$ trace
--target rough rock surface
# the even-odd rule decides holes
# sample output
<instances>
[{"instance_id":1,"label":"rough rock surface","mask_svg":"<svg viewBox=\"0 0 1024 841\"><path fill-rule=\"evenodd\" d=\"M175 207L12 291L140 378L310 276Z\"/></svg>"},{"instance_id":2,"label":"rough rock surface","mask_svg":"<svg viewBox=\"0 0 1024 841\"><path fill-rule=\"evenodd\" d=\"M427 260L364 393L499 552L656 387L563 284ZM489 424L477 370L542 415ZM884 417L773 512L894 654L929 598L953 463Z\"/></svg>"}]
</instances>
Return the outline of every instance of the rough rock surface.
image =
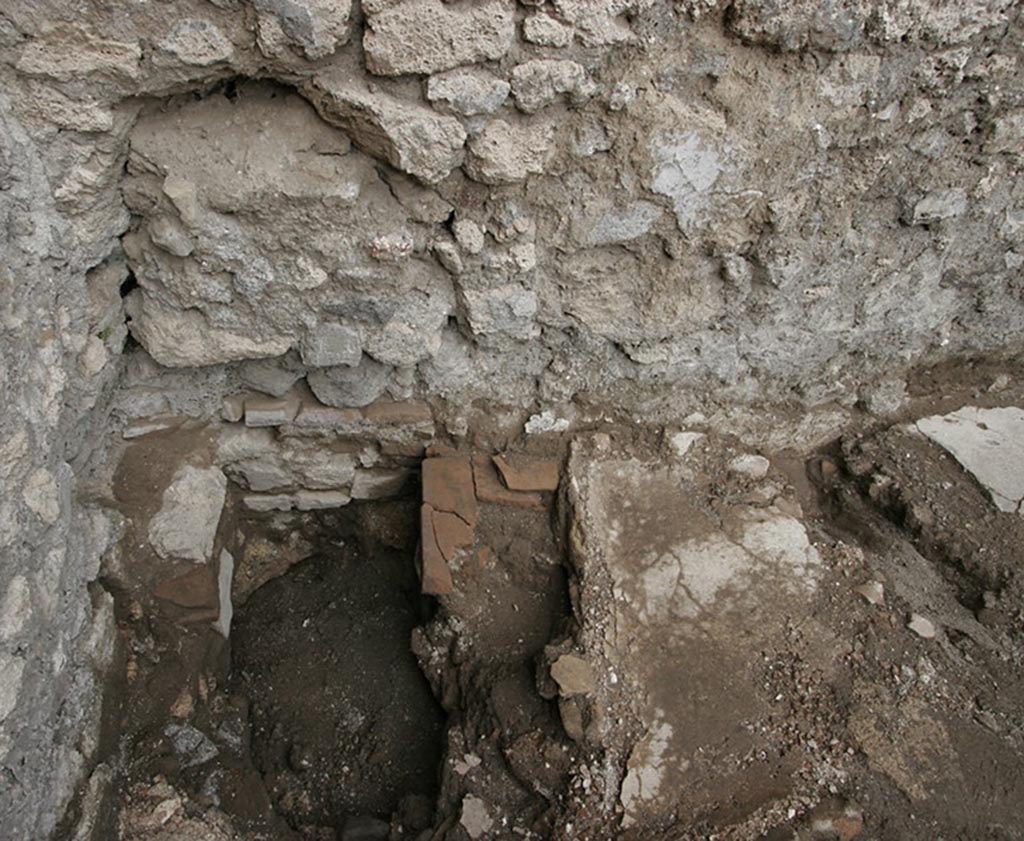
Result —
<instances>
[{"instance_id":1,"label":"rough rock surface","mask_svg":"<svg viewBox=\"0 0 1024 841\"><path fill-rule=\"evenodd\" d=\"M288 420L295 428L391 429L365 412L379 401L431 397L454 430L473 413L535 415L539 435L596 402L647 420L681 420L694 411L782 404L808 413L801 440L819 440L833 417L861 406L886 414L913 368L971 356L1020 354L1024 332L1024 184L1018 176L1024 145L1021 6L1006 0L959 2L553 0L552 4L366 0L355 15L348 0L230 0L116 4L59 0L10 0L0 12L0 368L0 484L0 551L1 640L0 823L11 837L48 837L98 765L101 676L113 658L113 612L102 590L118 562L118 525L102 489L107 427L147 417L163 429L218 412L223 399L262 382L274 398L303 376L324 403ZM386 445L416 454L416 433L395 434ZM459 235L460 220L477 225L479 236ZM128 330L141 347L122 354Z\"/></svg>"}]
</instances>

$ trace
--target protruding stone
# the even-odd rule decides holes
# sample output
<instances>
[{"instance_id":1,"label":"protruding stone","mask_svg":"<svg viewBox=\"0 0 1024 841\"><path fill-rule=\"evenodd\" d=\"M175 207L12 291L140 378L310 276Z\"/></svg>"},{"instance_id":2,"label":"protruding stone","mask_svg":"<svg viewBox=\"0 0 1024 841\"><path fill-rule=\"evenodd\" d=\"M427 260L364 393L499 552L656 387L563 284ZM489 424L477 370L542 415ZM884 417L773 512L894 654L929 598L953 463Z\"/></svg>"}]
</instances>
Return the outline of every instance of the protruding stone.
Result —
<instances>
[{"instance_id":1,"label":"protruding stone","mask_svg":"<svg viewBox=\"0 0 1024 841\"><path fill-rule=\"evenodd\" d=\"M227 479L217 467L201 468L185 464L175 474L163 496L160 510L150 522L148 534L153 549L162 557L204 562L211 558L217 528L225 500Z\"/></svg>"},{"instance_id":2,"label":"protruding stone","mask_svg":"<svg viewBox=\"0 0 1024 841\"><path fill-rule=\"evenodd\" d=\"M353 82L351 76L339 67L316 76L304 85L304 92L327 122L339 126L366 152L427 183L435 183L443 179L462 162L466 131L455 118L436 114L433 110L396 99L384 93L372 93L363 86Z\"/></svg>"},{"instance_id":3,"label":"protruding stone","mask_svg":"<svg viewBox=\"0 0 1024 841\"><path fill-rule=\"evenodd\" d=\"M913 224L918 225L928 224L963 215L967 209L967 196L966 191L960 188L935 191L929 193L914 205L912 217Z\"/></svg>"},{"instance_id":4,"label":"protruding stone","mask_svg":"<svg viewBox=\"0 0 1024 841\"><path fill-rule=\"evenodd\" d=\"M408 481L409 475L408 471L402 470L371 470L357 470L350 492L353 499L384 499L397 496L401 493Z\"/></svg>"},{"instance_id":5,"label":"protruding stone","mask_svg":"<svg viewBox=\"0 0 1024 841\"><path fill-rule=\"evenodd\" d=\"M348 41L352 0L254 0L255 8L265 15L273 16L279 31L289 43L300 48L309 59L318 59L330 55L340 46Z\"/></svg>"},{"instance_id":6,"label":"protruding stone","mask_svg":"<svg viewBox=\"0 0 1024 841\"><path fill-rule=\"evenodd\" d=\"M301 397L294 391L280 398L254 396L245 400L245 424L249 427L269 427L280 426L294 420L301 405Z\"/></svg>"},{"instance_id":7,"label":"protruding stone","mask_svg":"<svg viewBox=\"0 0 1024 841\"><path fill-rule=\"evenodd\" d=\"M460 823L468 836L474 840L482 837L489 832L493 825L493 821L485 802L476 796L468 795L463 798Z\"/></svg>"},{"instance_id":8,"label":"protruding stone","mask_svg":"<svg viewBox=\"0 0 1024 841\"><path fill-rule=\"evenodd\" d=\"M553 17L543 12L537 12L526 17L523 23L523 36L525 41L541 46L556 47L560 48L568 46L572 42L573 34L573 28L560 22Z\"/></svg>"},{"instance_id":9,"label":"protruding stone","mask_svg":"<svg viewBox=\"0 0 1024 841\"><path fill-rule=\"evenodd\" d=\"M921 615L916 613L911 615L906 626L917 635L923 639L929 640L935 638L937 633L937 629L932 621Z\"/></svg>"},{"instance_id":10,"label":"protruding stone","mask_svg":"<svg viewBox=\"0 0 1024 841\"><path fill-rule=\"evenodd\" d=\"M473 255L479 254L485 246L485 234L482 228L474 221L470 219L458 219L453 223L452 231L459 246L466 252Z\"/></svg>"},{"instance_id":11,"label":"protruding stone","mask_svg":"<svg viewBox=\"0 0 1024 841\"><path fill-rule=\"evenodd\" d=\"M553 129L546 125L513 125L501 119L496 119L489 123L469 144L469 152L465 168L470 177L482 183L494 185L514 183L544 170L553 137Z\"/></svg>"},{"instance_id":12,"label":"protruding stone","mask_svg":"<svg viewBox=\"0 0 1024 841\"><path fill-rule=\"evenodd\" d=\"M532 114L552 103L561 95L567 94L573 102L578 102L585 98L590 88L587 83L587 75L583 67L576 62L567 60L539 59L529 61L519 65L512 71L512 92L517 108L526 113Z\"/></svg>"},{"instance_id":13,"label":"protruding stone","mask_svg":"<svg viewBox=\"0 0 1024 841\"><path fill-rule=\"evenodd\" d=\"M883 583L876 581L869 581L861 585L854 587L854 591L864 598L869 604L877 606L885 604L884 588Z\"/></svg>"},{"instance_id":14,"label":"protruding stone","mask_svg":"<svg viewBox=\"0 0 1024 841\"><path fill-rule=\"evenodd\" d=\"M434 103L435 108L445 108L463 116L473 116L492 113L502 106L512 89L509 83L482 70L470 68L460 68L432 76L428 80L426 94L428 100Z\"/></svg>"},{"instance_id":15,"label":"protruding stone","mask_svg":"<svg viewBox=\"0 0 1024 841\"><path fill-rule=\"evenodd\" d=\"M766 458L762 456L754 454L743 454L735 458L729 462L728 468L730 472L742 475L755 480L761 479L768 475L770 467L770 461Z\"/></svg>"},{"instance_id":16,"label":"protruding stone","mask_svg":"<svg viewBox=\"0 0 1024 841\"><path fill-rule=\"evenodd\" d=\"M374 401L383 393L391 373L391 368L364 355L357 366L334 366L310 372L307 378L311 390L323 404L340 408L355 408L366 406Z\"/></svg>"},{"instance_id":17,"label":"protruding stone","mask_svg":"<svg viewBox=\"0 0 1024 841\"><path fill-rule=\"evenodd\" d=\"M159 46L161 50L173 56L178 61L187 65L203 67L227 61L233 53L234 49L232 44L220 29L206 19L186 18L178 22L167 37L160 41Z\"/></svg>"},{"instance_id":18,"label":"protruding stone","mask_svg":"<svg viewBox=\"0 0 1024 841\"><path fill-rule=\"evenodd\" d=\"M551 676L558 685L560 694L564 697L592 693L595 688L595 678L592 666L588 661L576 655L570 654L562 654L550 667Z\"/></svg>"},{"instance_id":19,"label":"protruding stone","mask_svg":"<svg viewBox=\"0 0 1024 841\"><path fill-rule=\"evenodd\" d=\"M337 323L322 323L311 329L303 341L301 348L302 359L306 364L319 367L344 365L357 366L362 358L362 339L358 329Z\"/></svg>"},{"instance_id":20,"label":"protruding stone","mask_svg":"<svg viewBox=\"0 0 1024 841\"><path fill-rule=\"evenodd\" d=\"M484 0L468 4L447 4L437 0L401 0L389 4L373 3L364 4L367 28L363 40L367 68L377 75L429 74L464 65L501 58L511 46L515 35L513 5L502 0Z\"/></svg>"}]
</instances>

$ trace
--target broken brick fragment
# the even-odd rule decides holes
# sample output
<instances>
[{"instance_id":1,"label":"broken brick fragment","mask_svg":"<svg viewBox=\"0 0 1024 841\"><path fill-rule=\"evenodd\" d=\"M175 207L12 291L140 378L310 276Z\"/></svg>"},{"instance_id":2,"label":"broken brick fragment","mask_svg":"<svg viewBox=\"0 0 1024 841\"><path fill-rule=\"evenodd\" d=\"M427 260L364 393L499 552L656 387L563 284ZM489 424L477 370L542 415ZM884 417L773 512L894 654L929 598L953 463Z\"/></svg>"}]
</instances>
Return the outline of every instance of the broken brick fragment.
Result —
<instances>
[{"instance_id":1,"label":"broken brick fragment","mask_svg":"<svg viewBox=\"0 0 1024 841\"><path fill-rule=\"evenodd\" d=\"M544 507L544 502L542 497L539 493L514 491L508 489L502 482L492 461L488 456L481 454L473 455L472 463L476 494L479 501L489 503L528 509L539 509Z\"/></svg>"},{"instance_id":2,"label":"broken brick fragment","mask_svg":"<svg viewBox=\"0 0 1024 841\"><path fill-rule=\"evenodd\" d=\"M437 596L450 594L454 588L450 569L436 538L433 517L433 509L425 502L421 507L420 571L422 593Z\"/></svg>"},{"instance_id":3,"label":"broken brick fragment","mask_svg":"<svg viewBox=\"0 0 1024 841\"><path fill-rule=\"evenodd\" d=\"M559 463L554 460L545 460L529 459L515 456L511 457L493 456L493 463L498 469L506 487L514 491L528 491L551 492L558 490L560 476Z\"/></svg>"},{"instance_id":4,"label":"broken brick fragment","mask_svg":"<svg viewBox=\"0 0 1024 841\"><path fill-rule=\"evenodd\" d=\"M477 516L477 504L472 471L468 457L442 457L428 459L423 462L422 471L423 501L437 511L444 511L458 516L471 528L475 527Z\"/></svg>"}]
</instances>

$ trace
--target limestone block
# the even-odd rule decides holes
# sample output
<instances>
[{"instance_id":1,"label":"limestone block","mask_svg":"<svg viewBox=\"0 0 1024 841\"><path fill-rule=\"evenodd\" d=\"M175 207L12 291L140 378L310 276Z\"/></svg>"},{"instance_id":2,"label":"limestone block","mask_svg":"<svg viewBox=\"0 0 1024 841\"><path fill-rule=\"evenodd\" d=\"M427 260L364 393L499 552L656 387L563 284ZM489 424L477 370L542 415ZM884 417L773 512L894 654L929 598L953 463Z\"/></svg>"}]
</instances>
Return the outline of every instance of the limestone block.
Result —
<instances>
[{"instance_id":1,"label":"limestone block","mask_svg":"<svg viewBox=\"0 0 1024 841\"><path fill-rule=\"evenodd\" d=\"M212 556L214 541L225 499L227 479L217 467L201 468L185 464L175 474L163 497L160 509L149 524L149 540L155 551L162 557L204 562Z\"/></svg>"},{"instance_id":2,"label":"limestone block","mask_svg":"<svg viewBox=\"0 0 1024 841\"><path fill-rule=\"evenodd\" d=\"M363 42L367 66L370 72L382 75L397 75L413 73L429 74L464 65L501 58L511 46L515 35L513 5L502 0L489 0L468 4L446 4L438 0L402 0L386 6L372 3L367 7L367 28Z\"/></svg>"}]
</instances>

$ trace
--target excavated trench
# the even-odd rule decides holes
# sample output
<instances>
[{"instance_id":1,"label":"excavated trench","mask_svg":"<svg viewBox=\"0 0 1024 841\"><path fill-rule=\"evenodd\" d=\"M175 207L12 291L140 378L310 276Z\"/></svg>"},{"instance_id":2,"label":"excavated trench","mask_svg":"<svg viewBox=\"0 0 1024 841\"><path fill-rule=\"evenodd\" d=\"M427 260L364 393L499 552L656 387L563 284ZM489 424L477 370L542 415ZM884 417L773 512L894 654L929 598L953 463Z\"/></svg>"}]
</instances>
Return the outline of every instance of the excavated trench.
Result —
<instances>
[{"instance_id":1,"label":"excavated trench","mask_svg":"<svg viewBox=\"0 0 1024 841\"><path fill-rule=\"evenodd\" d=\"M330 517L329 544L315 546L313 556L259 587L236 612L231 637L230 689L249 701L253 761L263 776L271 801L292 826L315 825L330 827L341 833L346 826L387 824L393 813L400 813L413 831L429 827L439 786L446 719L409 647L413 629L428 619L433 606L421 595L413 560L415 506L405 501L378 515L391 519L402 545L390 547L359 533L357 511L345 511Z\"/></svg>"}]
</instances>

